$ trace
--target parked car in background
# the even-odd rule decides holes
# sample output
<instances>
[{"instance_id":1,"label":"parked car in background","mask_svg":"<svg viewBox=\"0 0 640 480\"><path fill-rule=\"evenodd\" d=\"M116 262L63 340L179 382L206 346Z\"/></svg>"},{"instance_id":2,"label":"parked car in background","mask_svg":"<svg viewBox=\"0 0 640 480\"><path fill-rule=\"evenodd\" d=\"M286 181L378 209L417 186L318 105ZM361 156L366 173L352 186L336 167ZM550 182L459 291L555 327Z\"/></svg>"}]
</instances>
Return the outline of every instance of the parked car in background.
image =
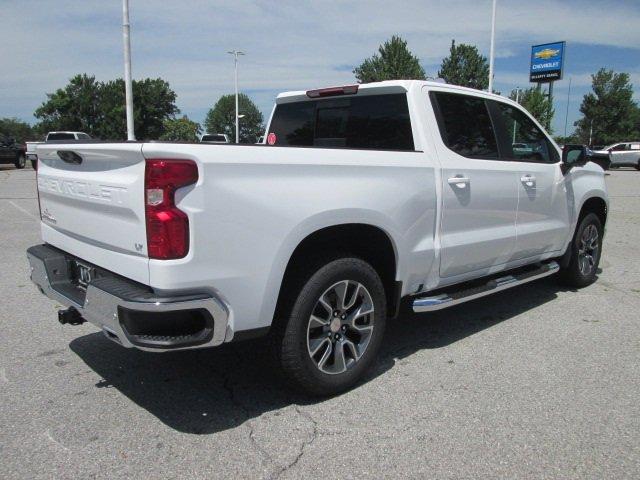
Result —
<instances>
[{"instance_id":1,"label":"parked car in background","mask_svg":"<svg viewBox=\"0 0 640 480\"><path fill-rule=\"evenodd\" d=\"M55 141L81 141L92 140L91 136L83 132L73 131L54 131L47 133L44 141L32 142L26 142L26 159L30 161L33 168L37 169L37 163L38 157L36 152L38 145L48 142Z\"/></svg>"},{"instance_id":2,"label":"parked car in background","mask_svg":"<svg viewBox=\"0 0 640 480\"><path fill-rule=\"evenodd\" d=\"M230 143L228 135L224 134L203 134L200 140L200 143L222 144L226 144Z\"/></svg>"},{"instance_id":3,"label":"parked car in background","mask_svg":"<svg viewBox=\"0 0 640 480\"><path fill-rule=\"evenodd\" d=\"M599 150L594 151L595 154L610 154L611 167L633 167L640 170L640 142L621 142L607 146Z\"/></svg>"},{"instance_id":4,"label":"parked car in background","mask_svg":"<svg viewBox=\"0 0 640 480\"><path fill-rule=\"evenodd\" d=\"M17 169L23 169L26 164L26 148L24 144L16 143L15 138L0 136L0 164L6 164L13 163Z\"/></svg>"},{"instance_id":5,"label":"parked car in background","mask_svg":"<svg viewBox=\"0 0 640 480\"><path fill-rule=\"evenodd\" d=\"M92 322L111 340L123 346L156 352L212 347L225 343L269 334L280 365L292 383L313 394L335 394L355 384L373 364L382 344L387 319L397 316L401 303L418 312L433 312L557 273L568 286L583 287L595 282L609 205L603 170L590 161L587 147L568 144L562 152L540 125L522 106L501 96L467 88L425 81L389 81L280 94L267 130L268 145L224 146L162 142L61 144L49 143L39 147L38 186L43 244L28 248L31 278L43 293L67 308L57 313L62 324ZM512 144L527 144L527 151L514 151Z\"/></svg>"}]
</instances>

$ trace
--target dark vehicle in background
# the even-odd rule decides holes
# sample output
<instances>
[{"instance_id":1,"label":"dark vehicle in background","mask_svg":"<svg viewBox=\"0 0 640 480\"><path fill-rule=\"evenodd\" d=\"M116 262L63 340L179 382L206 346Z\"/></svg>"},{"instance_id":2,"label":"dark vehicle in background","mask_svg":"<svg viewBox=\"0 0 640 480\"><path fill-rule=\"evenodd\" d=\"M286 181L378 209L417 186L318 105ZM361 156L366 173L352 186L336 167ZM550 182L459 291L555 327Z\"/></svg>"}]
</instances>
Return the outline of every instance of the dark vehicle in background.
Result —
<instances>
[{"instance_id":1,"label":"dark vehicle in background","mask_svg":"<svg viewBox=\"0 0 640 480\"><path fill-rule=\"evenodd\" d=\"M26 164L26 146L23 144L16 143L15 139L10 137L0 136L0 164L14 164L17 169L23 169Z\"/></svg>"}]
</instances>

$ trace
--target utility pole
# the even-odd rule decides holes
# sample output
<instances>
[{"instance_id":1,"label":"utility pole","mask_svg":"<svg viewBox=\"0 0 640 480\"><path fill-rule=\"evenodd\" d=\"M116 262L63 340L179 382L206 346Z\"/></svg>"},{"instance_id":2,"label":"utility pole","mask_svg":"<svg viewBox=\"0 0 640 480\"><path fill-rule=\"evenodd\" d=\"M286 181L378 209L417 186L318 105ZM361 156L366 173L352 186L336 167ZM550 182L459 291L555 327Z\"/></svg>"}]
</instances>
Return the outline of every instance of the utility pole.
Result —
<instances>
[{"instance_id":1,"label":"utility pole","mask_svg":"<svg viewBox=\"0 0 640 480\"><path fill-rule=\"evenodd\" d=\"M488 89L489 93L493 93L494 62L495 50L495 32L496 14L497 0L493 0L492 9L491 39L490 48L489 71L489 82Z\"/></svg>"},{"instance_id":2,"label":"utility pole","mask_svg":"<svg viewBox=\"0 0 640 480\"><path fill-rule=\"evenodd\" d=\"M234 64L235 86L235 143L238 144L239 142L239 113L238 90L238 55L245 55L243 51L233 50L226 53L234 55Z\"/></svg>"},{"instance_id":3,"label":"utility pole","mask_svg":"<svg viewBox=\"0 0 640 480\"><path fill-rule=\"evenodd\" d=\"M569 107L571 88L572 79L573 78L569 77L569 83L567 97L567 102L565 118L564 136L566 140L567 134L567 127L568 119Z\"/></svg>"},{"instance_id":4,"label":"utility pole","mask_svg":"<svg viewBox=\"0 0 640 480\"><path fill-rule=\"evenodd\" d=\"M124 73L126 114L127 132L127 141L135 141L133 110L133 96L132 89L131 66L130 26L129 19L129 4L128 0L123 0L123 32L124 54Z\"/></svg>"}]
</instances>

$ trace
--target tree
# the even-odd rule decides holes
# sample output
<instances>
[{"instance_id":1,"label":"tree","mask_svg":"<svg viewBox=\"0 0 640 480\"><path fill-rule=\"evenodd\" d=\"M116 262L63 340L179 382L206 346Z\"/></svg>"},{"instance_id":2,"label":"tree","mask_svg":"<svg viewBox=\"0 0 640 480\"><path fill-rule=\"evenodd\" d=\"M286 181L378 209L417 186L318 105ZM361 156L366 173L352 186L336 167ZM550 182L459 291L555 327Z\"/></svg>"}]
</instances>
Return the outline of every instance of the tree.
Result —
<instances>
[{"instance_id":1,"label":"tree","mask_svg":"<svg viewBox=\"0 0 640 480\"><path fill-rule=\"evenodd\" d=\"M481 90L487 90L489 82L489 66L486 58L480 54L476 46L465 44L456 45L454 40L452 40L449 56L443 59L438 73L438 77L443 78L449 84L458 85Z\"/></svg>"},{"instance_id":2,"label":"tree","mask_svg":"<svg viewBox=\"0 0 640 480\"><path fill-rule=\"evenodd\" d=\"M120 79L104 82L97 82L94 77L83 74L74 76L65 87L47 95L47 100L36 111L33 115L41 121L36 127L39 131L66 130L83 131L97 138L117 140L126 139L125 89L124 81ZM180 112L175 104L176 95L167 82L161 79L147 79L132 82L134 105L134 124L136 137L140 139L158 139L164 131L163 122Z\"/></svg>"},{"instance_id":3,"label":"tree","mask_svg":"<svg viewBox=\"0 0 640 480\"><path fill-rule=\"evenodd\" d=\"M419 62L418 58L411 53L407 47L407 42L398 36L394 35L391 39L379 47L378 53L367 59L359 66L352 71L359 83L365 83L397 79L417 79L422 80L426 79L425 72Z\"/></svg>"},{"instance_id":4,"label":"tree","mask_svg":"<svg viewBox=\"0 0 640 480\"><path fill-rule=\"evenodd\" d=\"M550 126L555 112L548 97L543 91L539 83L538 85L527 89L521 90L517 97L517 90L512 90L510 97L513 101L518 97L518 102L533 116L541 124L546 127L550 134L551 130Z\"/></svg>"},{"instance_id":5,"label":"tree","mask_svg":"<svg viewBox=\"0 0 640 480\"><path fill-rule=\"evenodd\" d=\"M205 122L205 128L207 133L214 134L219 133L228 135L230 139L235 140L235 94L228 94L221 97L207 114ZM255 143L256 139L264 133L263 116L257 107L246 94L240 93L238 98L239 104L239 115L244 115L239 121L239 131L240 143Z\"/></svg>"},{"instance_id":6,"label":"tree","mask_svg":"<svg viewBox=\"0 0 640 480\"><path fill-rule=\"evenodd\" d=\"M576 134L584 144L589 141L591 127L592 129L592 144L604 145L624 140L630 140L640 134L640 113L637 105L633 100L633 87L629 81L629 73L616 73L612 70L601 68L598 72L592 75L592 91L584 96L580 109L583 117L573 124L577 127Z\"/></svg>"},{"instance_id":7,"label":"tree","mask_svg":"<svg viewBox=\"0 0 640 480\"><path fill-rule=\"evenodd\" d=\"M47 95L48 100L35 111L34 116L41 120L38 129L42 131L59 130L66 130L83 131L94 135L100 112L98 105L101 85L94 77L84 74L73 76L65 87Z\"/></svg>"},{"instance_id":8,"label":"tree","mask_svg":"<svg viewBox=\"0 0 640 480\"><path fill-rule=\"evenodd\" d=\"M0 135L1 135L7 138L13 138L18 143L23 143L28 140L33 140L35 135L31 126L25 122L21 121L16 118L2 118L0 121Z\"/></svg>"},{"instance_id":9,"label":"tree","mask_svg":"<svg viewBox=\"0 0 640 480\"><path fill-rule=\"evenodd\" d=\"M169 119L165 119L163 123L163 133L159 138L159 140L168 141L181 141L196 142L200 139L198 137L202 130L200 124L191 120L185 115L181 118Z\"/></svg>"}]
</instances>

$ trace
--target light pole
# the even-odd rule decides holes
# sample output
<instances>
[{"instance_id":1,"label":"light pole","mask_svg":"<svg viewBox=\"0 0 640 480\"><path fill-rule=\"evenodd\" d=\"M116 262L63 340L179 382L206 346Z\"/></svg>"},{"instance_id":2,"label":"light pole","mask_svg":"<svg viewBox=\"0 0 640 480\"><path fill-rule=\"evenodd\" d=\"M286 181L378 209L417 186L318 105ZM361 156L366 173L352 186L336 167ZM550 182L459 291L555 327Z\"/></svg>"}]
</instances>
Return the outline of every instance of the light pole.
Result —
<instances>
[{"instance_id":1,"label":"light pole","mask_svg":"<svg viewBox=\"0 0 640 480\"><path fill-rule=\"evenodd\" d=\"M128 0L123 0L123 33L124 55L124 71L126 118L127 130L127 140L131 141L135 141L133 110L132 77L131 79L131 58L130 35L129 10Z\"/></svg>"},{"instance_id":2,"label":"light pole","mask_svg":"<svg viewBox=\"0 0 640 480\"><path fill-rule=\"evenodd\" d=\"M568 121L569 105L570 100L571 86L572 79L570 76L569 81L569 83L567 97L567 102L565 118L564 135L564 136L566 140L567 132L567 125Z\"/></svg>"},{"instance_id":3,"label":"light pole","mask_svg":"<svg viewBox=\"0 0 640 480\"><path fill-rule=\"evenodd\" d=\"M495 47L495 32L496 14L497 0L493 0L492 5L492 13L491 36L490 50L489 69L489 83L488 88L489 94L493 92L494 63Z\"/></svg>"},{"instance_id":4,"label":"light pole","mask_svg":"<svg viewBox=\"0 0 640 480\"><path fill-rule=\"evenodd\" d=\"M513 130L513 139L512 143L516 143L516 136L517 124L515 120L514 119ZM516 87L516 100L515 98L516 103L519 103L520 87Z\"/></svg>"},{"instance_id":5,"label":"light pole","mask_svg":"<svg viewBox=\"0 0 640 480\"><path fill-rule=\"evenodd\" d=\"M235 85L235 133L236 131L235 139L235 143L238 144L239 142L239 114L238 91L238 55L245 55L243 51L233 50L226 53L234 55L234 63Z\"/></svg>"}]
</instances>

